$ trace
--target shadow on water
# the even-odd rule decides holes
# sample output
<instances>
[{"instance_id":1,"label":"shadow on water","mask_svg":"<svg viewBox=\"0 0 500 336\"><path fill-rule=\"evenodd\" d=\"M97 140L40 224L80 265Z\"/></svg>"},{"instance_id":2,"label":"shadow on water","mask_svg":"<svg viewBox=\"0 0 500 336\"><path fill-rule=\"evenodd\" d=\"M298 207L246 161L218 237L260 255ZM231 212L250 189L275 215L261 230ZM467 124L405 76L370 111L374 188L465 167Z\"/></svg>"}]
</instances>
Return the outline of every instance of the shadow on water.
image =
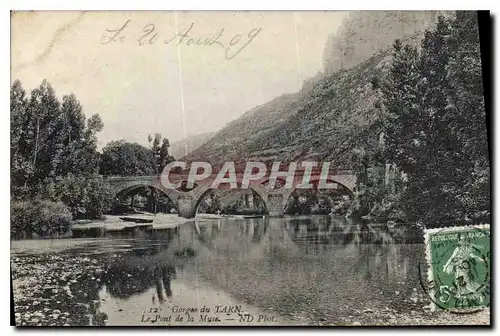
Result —
<instances>
[{"instance_id":1,"label":"shadow on water","mask_svg":"<svg viewBox=\"0 0 500 336\"><path fill-rule=\"evenodd\" d=\"M145 294L149 289L153 288L155 293L150 300L151 305L161 304L174 295L171 286L172 280L176 278L178 271L182 269L196 257L197 252L192 247L183 247L173 244L174 237L171 233L163 232L158 232L154 239L144 240L116 239L115 244L90 254L98 260L91 258L93 265L93 271L89 268L83 272L79 272L76 282L70 284L73 295L72 300L64 300L68 303L75 302L69 305L69 311L75 318L73 325L105 325L109 315L115 313L102 308L104 290L110 298L120 300L127 300L133 297ZM88 248L71 250L71 255L81 255L85 251L88 256ZM84 256L84 260L90 259Z\"/></svg>"},{"instance_id":2,"label":"shadow on water","mask_svg":"<svg viewBox=\"0 0 500 336\"><path fill-rule=\"evenodd\" d=\"M404 245L418 244L421 234L408 227L390 228L381 225L358 223L342 218L327 216L309 216L272 219L225 219L192 222L175 230L150 232L147 236L141 235L141 239L131 239L129 234L117 234L115 238L125 238L122 243L127 251L118 254L110 253L103 265L102 283L111 297L121 299L143 294L152 288L156 291L151 303L162 302L172 296L171 281L177 278L178 271L186 267L192 272L192 261L198 259L197 274L208 282L233 294L242 286L247 287L249 281L262 284L272 277L280 279L298 292L305 292L297 287L302 281L290 281L290 277L309 279L307 286L316 279L310 276L327 271L336 274L333 278L341 277L363 281L374 281L385 286L384 281L405 278L412 263ZM266 292L255 288L254 296ZM325 274L324 280L333 280L331 274ZM269 264L275 268L269 269Z\"/></svg>"},{"instance_id":3,"label":"shadow on water","mask_svg":"<svg viewBox=\"0 0 500 336\"><path fill-rule=\"evenodd\" d=\"M226 219L187 222L174 229L110 233L107 238L95 242L91 247L76 247L69 250L67 261L63 258L57 263L70 263L71 258L90 259L95 270L80 272L81 266L63 265L79 274L75 283L69 283L74 297L67 299L70 313L80 317L72 323L79 325L102 325L110 315L127 322L123 312L112 310L128 301L133 301L134 309L143 310L170 300L182 305L190 300L194 289L204 291L206 297L218 299L221 293L240 302L285 316L298 316L308 321L321 319L338 320L365 308L390 307L397 309L414 309L421 299L415 297L419 282L417 268L422 251L421 232L411 226L388 227L383 225L360 223L330 216L299 216L282 218ZM61 280L60 286L67 285Z\"/></svg>"},{"instance_id":4,"label":"shadow on water","mask_svg":"<svg viewBox=\"0 0 500 336\"><path fill-rule=\"evenodd\" d=\"M291 217L285 218L284 225L287 232L291 239L296 243L300 245L323 244L331 244L343 246L354 244L354 245L365 244L407 244L422 243L422 232L415 225L401 225L390 227L385 224L373 224L353 221L343 217L323 216L310 217Z\"/></svg>"},{"instance_id":5,"label":"shadow on water","mask_svg":"<svg viewBox=\"0 0 500 336\"><path fill-rule=\"evenodd\" d=\"M239 251L244 251L248 252L248 249L252 248L259 244L266 234L269 227L269 221L261 219L220 219L212 221L197 221L193 223L193 228L199 241L211 250L219 250L232 246L237 247Z\"/></svg>"},{"instance_id":6,"label":"shadow on water","mask_svg":"<svg viewBox=\"0 0 500 336\"><path fill-rule=\"evenodd\" d=\"M211 259L199 264L197 271L200 277L243 301L285 314L296 313L315 319L327 314L331 316L352 315L354 310L370 307L405 307L409 310L415 309L415 304L420 302L422 293L416 293L419 287L417 267L422 250L422 231L410 225L389 227L385 225L359 223L343 218L328 216L295 216L282 218L260 219L253 223L254 228L260 224L266 229L258 239L253 239L255 231L248 230L249 235L241 235L243 225L230 221L198 230L198 235L213 252ZM340 303L340 308L332 307L331 302Z\"/></svg>"},{"instance_id":7,"label":"shadow on water","mask_svg":"<svg viewBox=\"0 0 500 336\"><path fill-rule=\"evenodd\" d=\"M170 253L168 249L162 250L157 247L149 249L144 253L146 249L135 250L134 252L121 255L114 258L104 264L104 274L102 279L108 293L111 297L121 299L127 299L135 295L139 295L144 293L149 289L154 288L157 295L152 297L152 303L164 303L167 297L172 297L171 281L176 278L178 269L182 269L186 263L196 256L196 252L190 247Z\"/></svg>"}]
</instances>

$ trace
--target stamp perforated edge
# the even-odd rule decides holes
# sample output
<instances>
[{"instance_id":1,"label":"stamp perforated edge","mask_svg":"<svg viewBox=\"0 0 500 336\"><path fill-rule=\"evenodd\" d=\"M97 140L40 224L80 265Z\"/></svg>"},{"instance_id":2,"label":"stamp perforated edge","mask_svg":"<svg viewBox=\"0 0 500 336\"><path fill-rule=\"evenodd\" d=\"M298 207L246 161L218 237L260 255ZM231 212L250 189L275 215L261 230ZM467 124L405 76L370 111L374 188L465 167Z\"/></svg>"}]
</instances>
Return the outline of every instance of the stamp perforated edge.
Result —
<instances>
[{"instance_id":1,"label":"stamp perforated edge","mask_svg":"<svg viewBox=\"0 0 500 336\"><path fill-rule=\"evenodd\" d=\"M428 229L424 229L424 240L425 252L427 267L427 280L430 282L434 280L434 276L433 274L431 258L430 243L429 239L431 234L436 233L460 231L471 229L490 229L490 224L478 224L476 225L469 225L450 227L445 227ZM430 306L432 311L436 311L436 304L431 300ZM435 293L434 288L429 291L429 295L434 298Z\"/></svg>"}]
</instances>

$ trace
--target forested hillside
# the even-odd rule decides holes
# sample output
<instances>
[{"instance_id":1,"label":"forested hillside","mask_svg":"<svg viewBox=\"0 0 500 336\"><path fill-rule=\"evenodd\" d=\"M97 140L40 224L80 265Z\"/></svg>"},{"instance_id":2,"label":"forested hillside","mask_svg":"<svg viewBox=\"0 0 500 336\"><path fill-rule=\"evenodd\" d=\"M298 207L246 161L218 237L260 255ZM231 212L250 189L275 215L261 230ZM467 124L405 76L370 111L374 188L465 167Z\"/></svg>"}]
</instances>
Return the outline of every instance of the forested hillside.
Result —
<instances>
[{"instance_id":1,"label":"forested hillside","mask_svg":"<svg viewBox=\"0 0 500 336\"><path fill-rule=\"evenodd\" d=\"M248 112L240 118L229 124L205 144L187 156L187 160L206 160L215 164L228 160L247 160L251 159L268 160L287 160L313 158L334 161L338 166L349 167L350 150L369 135L370 126L378 119L379 110L374 107L378 100L378 92L372 85L382 76L390 57L390 51L384 51L349 70L323 76L320 80L301 92L281 96Z\"/></svg>"},{"instance_id":2,"label":"forested hillside","mask_svg":"<svg viewBox=\"0 0 500 336\"><path fill-rule=\"evenodd\" d=\"M300 92L279 97L250 111L223 129L204 145L186 157L190 160L204 160L219 164L224 161L273 160L295 161L306 160L330 161L338 168L352 168L357 176L355 213L360 217L378 221L393 220L424 224L430 226L455 225L462 223L489 222L490 207L489 166L485 105L483 91L481 56L476 12L467 11L438 17L437 22L419 36L404 40L397 39L392 42L391 48L380 51L366 60L350 68L323 75Z\"/></svg>"},{"instance_id":3,"label":"forested hillside","mask_svg":"<svg viewBox=\"0 0 500 336\"><path fill-rule=\"evenodd\" d=\"M379 116L381 111L375 107L381 95L375 87L383 76L391 57L392 47L395 38L401 38L417 45L423 37L425 28L437 19L437 12L353 12L345 20L337 35L332 34L326 42L325 53L325 71L314 78L309 79L300 92L280 96L247 112L240 118L230 123L203 145L185 157L187 161L204 160L217 165L227 160L241 161L250 160L277 160L316 159L333 161L338 167L349 168L352 149L360 144L377 137L370 129ZM349 45L349 53L344 56L343 67L338 66L340 61L335 50L346 49L345 45Z\"/></svg>"},{"instance_id":4,"label":"forested hillside","mask_svg":"<svg viewBox=\"0 0 500 336\"><path fill-rule=\"evenodd\" d=\"M364 11L350 13L337 33L330 36L326 42L324 55L325 67L324 72L308 80L300 92L280 96L247 112L240 118L230 123L203 145L185 157L184 160L205 160L215 164L228 160L242 161L254 159L267 160L319 159L332 161L339 167L349 168L352 149L378 136L370 130L374 122L379 119L380 110L375 107L381 95L375 87L383 77L391 57L393 41L398 38L413 45L419 45L424 36L425 28L430 27L436 22L439 12L412 12L382 11L376 12ZM342 59L338 58L340 50L344 50L345 54ZM447 11L446 16L453 15Z\"/></svg>"}]
</instances>

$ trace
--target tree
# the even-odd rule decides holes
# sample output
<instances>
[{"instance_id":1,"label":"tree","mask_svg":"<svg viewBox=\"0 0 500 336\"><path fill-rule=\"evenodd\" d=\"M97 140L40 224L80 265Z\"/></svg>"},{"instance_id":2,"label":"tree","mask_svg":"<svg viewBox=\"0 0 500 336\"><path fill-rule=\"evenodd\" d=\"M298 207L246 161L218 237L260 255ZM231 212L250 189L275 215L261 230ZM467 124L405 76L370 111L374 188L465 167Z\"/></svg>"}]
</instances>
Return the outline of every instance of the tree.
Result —
<instances>
[{"instance_id":1,"label":"tree","mask_svg":"<svg viewBox=\"0 0 500 336\"><path fill-rule=\"evenodd\" d=\"M86 121L80 104L74 95L64 96L62 104L58 99L53 88L45 79L39 87L32 90L28 98L20 83L17 79L11 87L11 161L12 197L18 198L34 197L47 178L54 178L58 176L65 176L70 173L91 175L98 171L97 138L96 134L102 129L102 123L99 116L95 115Z\"/></svg>"},{"instance_id":2,"label":"tree","mask_svg":"<svg viewBox=\"0 0 500 336\"><path fill-rule=\"evenodd\" d=\"M150 135L148 135L148 142L150 143L152 154L152 164L154 169L156 173L161 173L164 167L169 163L174 161L174 158L169 154L169 150L170 144L168 138L162 138L161 134L155 133L154 138Z\"/></svg>"},{"instance_id":3,"label":"tree","mask_svg":"<svg viewBox=\"0 0 500 336\"><path fill-rule=\"evenodd\" d=\"M98 114L86 119L81 106L72 93L71 95L63 97L63 102L61 108L66 119L62 143L63 145L61 163L57 170L56 176L64 176L70 173L88 175L92 175L98 173L99 163L99 158L97 150L97 133L101 131L103 127L101 119Z\"/></svg>"},{"instance_id":4,"label":"tree","mask_svg":"<svg viewBox=\"0 0 500 336\"><path fill-rule=\"evenodd\" d=\"M27 160L28 152L27 136L26 135L29 118L27 110L28 99L20 81L16 80L11 87L10 98L11 113L10 118L11 125L10 130L11 152L11 189L13 195L27 194L26 185L29 177L32 173L33 169L31 162Z\"/></svg>"},{"instance_id":5,"label":"tree","mask_svg":"<svg viewBox=\"0 0 500 336\"><path fill-rule=\"evenodd\" d=\"M162 142L162 146L160 147L159 160L158 164L159 164L161 168L160 171L169 163L175 161L174 157L169 154L170 143L168 139L167 138L163 138Z\"/></svg>"},{"instance_id":6,"label":"tree","mask_svg":"<svg viewBox=\"0 0 500 336\"><path fill-rule=\"evenodd\" d=\"M213 190L209 190L201 199L197 211L200 213L208 213L212 214L217 212L217 211L221 210L220 196L217 192Z\"/></svg>"},{"instance_id":7,"label":"tree","mask_svg":"<svg viewBox=\"0 0 500 336\"><path fill-rule=\"evenodd\" d=\"M402 170L407 177L399 203L410 221L421 222L430 226L438 226L489 220L489 167L480 63L479 44L475 13L457 12L455 18L439 18L435 29L426 33L419 53L415 48L404 46L399 42L394 43L394 55L389 73L383 85L384 107L388 113L384 121L386 137L383 153L385 160Z\"/></svg>"},{"instance_id":8,"label":"tree","mask_svg":"<svg viewBox=\"0 0 500 336\"><path fill-rule=\"evenodd\" d=\"M71 217L70 207L76 217L78 210L85 209L87 218L99 218L109 206L113 199L110 187L99 177L95 176L99 166L99 157L97 151L97 134L104 127L98 114L86 119L80 104L73 94L64 96L61 103L51 85L45 80L27 96L20 82L16 79L11 88L11 183L12 211L11 230L16 237L25 234L29 237L34 233L43 236L66 230L70 223Z\"/></svg>"},{"instance_id":9,"label":"tree","mask_svg":"<svg viewBox=\"0 0 500 336\"><path fill-rule=\"evenodd\" d=\"M152 175L155 173L154 168L151 163L152 151L149 149L136 143L130 143L123 140L109 142L103 149L102 160L100 168L100 173L104 175L131 176L143 176Z\"/></svg>"},{"instance_id":10,"label":"tree","mask_svg":"<svg viewBox=\"0 0 500 336\"><path fill-rule=\"evenodd\" d=\"M455 20L451 22L452 32L448 43L454 52L450 58L447 69L447 78L451 83L448 112L459 116L450 122L449 128L453 130L454 134L460 145L463 159L459 161L463 173L457 179L459 184L455 190L461 190L466 192L458 192L454 196L458 201L460 207L468 210L467 216L474 221L490 221L490 171L487 133L485 127L486 114L482 78L479 36L476 13L467 11L457 11Z\"/></svg>"},{"instance_id":11,"label":"tree","mask_svg":"<svg viewBox=\"0 0 500 336\"><path fill-rule=\"evenodd\" d=\"M170 156L168 151L169 147L169 141L166 137L162 140L161 134L155 133L154 138L150 135L148 135L148 142L150 143L152 154L152 163L153 169L156 174L160 174L166 165L174 160L172 156ZM155 212L159 197L157 190L154 188L150 188L149 201L150 208ZM166 202L162 205L166 206Z\"/></svg>"},{"instance_id":12,"label":"tree","mask_svg":"<svg viewBox=\"0 0 500 336\"><path fill-rule=\"evenodd\" d=\"M150 134L148 138L151 148L147 148L136 143L130 143L123 140L109 142L103 149L103 153L101 159L100 174L109 176L111 175L120 176L147 176L161 173L165 165L173 161L173 157L168 154L169 142L165 137L163 140L160 134L155 134L154 139ZM135 194L139 194L148 198L148 209L156 213L158 205L167 210L171 209L171 201L167 198L160 196L155 188L149 187L135 189ZM131 201L133 204L133 197Z\"/></svg>"}]
</instances>

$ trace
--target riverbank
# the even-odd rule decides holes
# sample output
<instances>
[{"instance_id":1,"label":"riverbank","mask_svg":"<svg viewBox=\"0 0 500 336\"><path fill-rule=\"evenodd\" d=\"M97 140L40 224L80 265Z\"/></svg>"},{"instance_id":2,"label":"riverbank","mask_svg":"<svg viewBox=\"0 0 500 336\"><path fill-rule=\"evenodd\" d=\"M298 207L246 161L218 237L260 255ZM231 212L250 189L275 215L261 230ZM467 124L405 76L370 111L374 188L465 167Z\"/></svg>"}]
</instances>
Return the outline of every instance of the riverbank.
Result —
<instances>
[{"instance_id":1,"label":"riverbank","mask_svg":"<svg viewBox=\"0 0 500 336\"><path fill-rule=\"evenodd\" d=\"M76 326L93 325L97 326L126 324L128 320L121 318L124 313L136 320L140 326L140 315L130 316L131 302L116 303L107 296L99 295L102 280L104 275L101 260L91 256L59 256L51 254L23 256L19 255L12 257L12 280L14 296L15 321L17 326ZM275 321L283 325L355 326L359 326L468 325L490 325L490 312L489 308L473 314L454 314L442 311L436 312L427 311L424 304L419 301L411 310L404 312L389 308L379 309L367 307L363 310L352 309L346 306L337 306L332 303L330 309L344 312L341 318L330 316L327 309L321 312L312 307L302 312L297 312L291 305L289 310L285 304L279 312L274 309L266 308L266 303L256 299L250 307L261 307L258 311L254 308L246 311L257 311L267 316L276 316ZM238 302L224 294L227 302ZM182 291L187 291L195 296L193 289L186 288ZM112 312L114 314L111 318L107 315Z\"/></svg>"},{"instance_id":2,"label":"riverbank","mask_svg":"<svg viewBox=\"0 0 500 336\"><path fill-rule=\"evenodd\" d=\"M374 310L368 309L362 312L357 312L350 318L346 321L341 323L324 323L324 321L319 321L318 325L339 326L428 326L435 326L439 325L454 326L490 326L490 308L486 308L473 314L458 314L445 311L432 312L420 311L416 310L409 313L399 313L390 309L382 310Z\"/></svg>"},{"instance_id":3,"label":"riverbank","mask_svg":"<svg viewBox=\"0 0 500 336\"><path fill-rule=\"evenodd\" d=\"M191 220L179 216L175 214L158 214L147 214L119 215L106 215L103 220L95 220L91 222L81 224L77 222L71 226L72 230L76 229L99 228L105 228L109 231L114 231L133 226L150 225L154 228L157 229L174 227L189 221ZM129 221L124 221L120 219L120 217L135 218L143 219L144 218L152 220L152 224L146 223L136 223Z\"/></svg>"},{"instance_id":4,"label":"riverbank","mask_svg":"<svg viewBox=\"0 0 500 336\"><path fill-rule=\"evenodd\" d=\"M97 220L89 222L77 223L73 224L70 229L71 234L65 237L82 238L95 238L104 237L108 234L117 233L129 233L154 230L171 230L175 229L182 224L194 221L211 221L225 219L238 219L261 218L263 216L235 215L199 214L194 218L189 219L181 217L175 214L134 214L125 216L108 215L102 220ZM132 220L135 219L151 221L147 223L135 222ZM122 218L127 218L127 221L122 220Z\"/></svg>"},{"instance_id":5,"label":"riverbank","mask_svg":"<svg viewBox=\"0 0 500 336\"><path fill-rule=\"evenodd\" d=\"M128 274L113 273L113 266L109 267L104 266L102 256L98 253L94 255L53 255L58 249L52 249L46 253L26 255L22 253L16 253L11 257L15 320L16 326L116 326L135 325L153 326L218 325L257 325L298 324L293 319L281 317L277 314L265 313L258 308L245 304L222 292L216 292L207 284L198 283L193 287L180 282L175 284L176 291L180 286L183 296L176 295L167 302L151 300L151 296L159 295L156 300L165 300L152 288L141 289L137 281L131 290L137 294L126 299L117 299L110 278L123 277L134 280L135 273L131 268ZM221 307L241 307L245 314L267 317L258 321L240 321L239 315L213 312L207 315L199 311L199 307L214 307L214 305ZM148 314L148 310L160 312L166 316L180 316L171 313L181 309L197 310L197 314L191 314L193 321L180 321L176 320L155 322L156 314ZM113 265L120 265L124 260L120 254L113 254L104 258ZM165 258L172 262L177 258L179 263L182 257L176 257L174 251ZM147 295L140 295L144 289Z\"/></svg>"},{"instance_id":6,"label":"riverbank","mask_svg":"<svg viewBox=\"0 0 500 336\"><path fill-rule=\"evenodd\" d=\"M422 243L403 243L396 237L391 237L382 226L347 222L329 217L311 217L297 219L291 218L248 219L203 221L200 225L180 225L174 230L153 230L145 234L136 232L131 235L121 233L109 235L105 238L20 241L11 241L11 264L15 304L18 325L144 325L141 312L156 308L166 311L173 307L196 308L218 304L225 305L239 305L260 315L276 316L275 324L355 326L362 325L489 325L489 310L465 316L427 310L430 301L420 285L419 264L425 250Z\"/></svg>"},{"instance_id":7,"label":"riverbank","mask_svg":"<svg viewBox=\"0 0 500 336\"><path fill-rule=\"evenodd\" d=\"M72 238L95 238L104 237L108 234L124 232L122 233L131 233L139 231L176 229L180 225L190 221L190 219L182 218L175 214L135 214L126 216L108 215L102 220L97 220L90 222L81 224L77 223L73 224L70 228ZM139 223L131 221L125 221L120 218L124 217L131 219L148 219L151 223Z\"/></svg>"},{"instance_id":8,"label":"riverbank","mask_svg":"<svg viewBox=\"0 0 500 336\"><path fill-rule=\"evenodd\" d=\"M238 219L257 218L263 218L266 216L262 215L224 215L210 214L206 214L202 213L204 214L197 214L195 218L198 219L228 219L226 218L233 219Z\"/></svg>"}]
</instances>

